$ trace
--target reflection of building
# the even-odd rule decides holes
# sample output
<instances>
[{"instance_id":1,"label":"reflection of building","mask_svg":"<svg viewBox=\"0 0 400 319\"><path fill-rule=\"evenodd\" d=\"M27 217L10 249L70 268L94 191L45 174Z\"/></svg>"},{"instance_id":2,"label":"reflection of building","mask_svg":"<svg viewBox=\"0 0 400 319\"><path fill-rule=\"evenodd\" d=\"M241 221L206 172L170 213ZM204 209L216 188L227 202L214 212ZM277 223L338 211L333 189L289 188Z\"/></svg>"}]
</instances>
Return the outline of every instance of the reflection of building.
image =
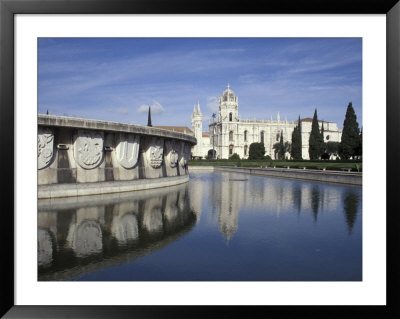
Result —
<instances>
[{"instance_id":1,"label":"reflection of building","mask_svg":"<svg viewBox=\"0 0 400 319\"><path fill-rule=\"evenodd\" d=\"M191 206L191 210L195 213L198 220L199 220L202 213L202 203L204 191L203 186L204 186L204 182L200 180L192 179L191 178L189 190L191 200L190 202Z\"/></svg>"},{"instance_id":2,"label":"reflection of building","mask_svg":"<svg viewBox=\"0 0 400 319\"><path fill-rule=\"evenodd\" d=\"M290 180L263 177L261 178L254 178L250 181L240 179L252 177L235 173L222 172L214 175L220 175L221 179L215 178L209 190L209 196L212 202L216 205L218 217L218 228L228 241L233 237L238 228L238 218L241 210L250 208L254 211L258 211L279 217L282 212L302 212L311 216L316 219L319 212L337 212L342 201L341 195L342 191L341 188L335 185L323 185L323 187L317 183L309 182L294 182ZM197 197L202 197L201 193L195 192Z\"/></svg>"},{"instance_id":3,"label":"reflection of building","mask_svg":"<svg viewBox=\"0 0 400 319\"><path fill-rule=\"evenodd\" d=\"M238 227L238 217L240 206L239 198L238 194L243 191L244 183L240 182L233 182L228 179L221 180L221 197L218 202L220 202L218 219L220 232L221 231L227 240L230 240L235 233Z\"/></svg>"},{"instance_id":4,"label":"reflection of building","mask_svg":"<svg viewBox=\"0 0 400 319\"><path fill-rule=\"evenodd\" d=\"M91 196L86 199L81 197L73 203L72 198L38 202L38 254L39 280L50 280L67 279L85 272L132 260L155 251L172 242L190 230L196 222L196 216L191 210L188 183L154 190L125 193L123 199L111 195L93 200Z\"/></svg>"},{"instance_id":5,"label":"reflection of building","mask_svg":"<svg viewBox=\"0 0 400 319\"><path fill-rule=\"evenodd\" d=\"M202 125L203 116L201 112L199 103L194 109L192 114L191 123L192 129L197 140L197 145L192 147L192 156L204 158L214 150L217 158L228 159L232 154L236 153L242 158L248 158L250 144L256 142L263 142L265 147L265 154L275 158L273 147L274 144L280 141L280 136L283 135L283 142L291 141L293 129L298 123L294 121L281 120L278 112L276 120L262 120L248 120L240 119L238 109L239 107L238 98L228 85L227 89L222 94L219 100L219 111L217 119L209 123L209 132L203 132ZM341 132L338 128L336 123L323 121L319 121L320 130L324 126L324 141L340 142L341 138ZM301 119L302 145L302 155L303 159L309 159L308 148L312 119L308 118ZM286 156L290 156L287 152Z\"/></svg>"}]
</instances>

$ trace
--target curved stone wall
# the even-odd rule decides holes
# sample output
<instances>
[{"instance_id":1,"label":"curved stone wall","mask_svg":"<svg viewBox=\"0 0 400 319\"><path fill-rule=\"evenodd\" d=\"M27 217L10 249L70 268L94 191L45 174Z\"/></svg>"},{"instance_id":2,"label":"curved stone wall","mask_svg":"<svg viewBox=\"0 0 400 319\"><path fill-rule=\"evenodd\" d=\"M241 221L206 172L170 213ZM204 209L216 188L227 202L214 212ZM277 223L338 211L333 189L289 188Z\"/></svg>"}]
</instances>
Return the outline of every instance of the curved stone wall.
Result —
<instances>
[{"instance_id":1,"label":"curved stone wall","mask_svg":"<svg viewBox=\"0 0 400 319\"><path fill-rule=\"evenodd\" d=\"M142 180L184 176L188 174L187 164L190 158L190 148L197 142L194 136L152 127L133 125L111 122L47 115L38 115L38 185L69 184L77 184Z\"/></svg>"}]
</instances>

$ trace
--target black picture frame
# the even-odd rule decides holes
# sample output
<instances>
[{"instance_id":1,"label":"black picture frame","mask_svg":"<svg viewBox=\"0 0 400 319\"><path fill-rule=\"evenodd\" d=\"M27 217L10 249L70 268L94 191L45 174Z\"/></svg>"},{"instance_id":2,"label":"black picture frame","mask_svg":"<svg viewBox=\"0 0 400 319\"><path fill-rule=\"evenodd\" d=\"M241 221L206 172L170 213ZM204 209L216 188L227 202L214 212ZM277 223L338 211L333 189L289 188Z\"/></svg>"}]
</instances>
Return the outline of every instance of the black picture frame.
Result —
<instances>
[{"instance_id":1,"label":"black picture frame","mask_svg":"<svg viewBox=\"0 0 400 319\"><path fill-rule=\"evenodd\" d=\"M6 318L137 318L182 317L186 318L223 317L234 314L240 316L307 317L328 316L345 318L349 317L370 316L377 318L389 318L400 317L398 286L400 284L398 254L399 232L397 190L396 186L399 178L399 164L398 138L400 134L400 83L399 79L400 35L400 0L289 0L257 2L252 0L243 1L238 3L222 1L142 0L131 1L125 0L56 0L48 1L30 0L0 0L0 126L1 134L0 139L2 154L0 161L0 174L3 185L2 189L1 232L1 303L0 314ZM15 305L14 270L14 187L15 161L14 152L14 128L14 14L40 14L147 14L302 14L386 14L387 28L387 70L386 166L387 194L386 200L387 240L387 306L219 306L31 306ZM377 106L378 113L384 106ZM384 132L380 132L383 144Z\"/></svg>"}]
</instances>

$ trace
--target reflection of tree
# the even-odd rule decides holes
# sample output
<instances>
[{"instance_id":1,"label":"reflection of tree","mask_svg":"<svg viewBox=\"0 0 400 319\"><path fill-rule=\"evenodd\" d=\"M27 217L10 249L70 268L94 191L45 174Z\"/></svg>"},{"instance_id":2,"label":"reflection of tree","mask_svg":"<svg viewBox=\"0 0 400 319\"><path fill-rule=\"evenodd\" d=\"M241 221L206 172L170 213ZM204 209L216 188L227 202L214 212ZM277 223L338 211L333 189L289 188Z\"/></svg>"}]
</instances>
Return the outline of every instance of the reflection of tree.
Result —
<instances>
[{"instance_id":1,"label":"reflection of tree","mask_svg":"<svg viewBox=\"0 0 400 319\"><path fill-rule=\"evenodd\" d=\"M302 190L300 185L296 185L298 186L293 190L293 204L297 209L298 213L300 213L301 209L301 204L302 200L301 195L302 197Z\"/></svg>"},{"instance_id":2,"label":"reflection of tree","mask_svg":"<svg viewBox=\"0 0 400 319\"><path fill-rule=\"evenodd\" d=\"M358 195L352 192L350 192L345 196L344 201L344 208L346 220L348 227L349 234L351 234L356 218L358 210L359 199Z\"/></svg>"},{"instance_id":3,"label":"reflection of tree","mask_svg":"<svg viewBox=\"0 0 400 319\"><path fill-rule=\"evenodd\" d=\"M320 198L320 191L318 187L316 186L314 186L312 190L311 197L311 204L314 217L314 220L317 221L317 217L318 213Z\"/></svg>"}]
</instances>

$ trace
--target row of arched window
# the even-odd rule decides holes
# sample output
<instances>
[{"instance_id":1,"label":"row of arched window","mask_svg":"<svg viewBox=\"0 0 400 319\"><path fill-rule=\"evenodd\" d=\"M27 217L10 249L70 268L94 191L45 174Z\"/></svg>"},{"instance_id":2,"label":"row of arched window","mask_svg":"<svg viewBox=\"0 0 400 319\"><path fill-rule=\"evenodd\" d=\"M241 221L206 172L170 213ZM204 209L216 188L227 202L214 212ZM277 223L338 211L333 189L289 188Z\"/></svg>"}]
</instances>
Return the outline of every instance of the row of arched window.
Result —
<instances>
[{"instance_id":1,"label":"row of arched window","mask_svg":"<svg viewBox=\"0 0 400 319\"><path fill-rule=\"evenodd\" d=\"M232 144L230 145L229 146L229 156L233 155L233 153L234 145ZM247 156L248 154L248 147L246 144L244 147L244 156Z\"/></svg>"},{"instance_id":2,"label":"row of arched window","mask_svg":"<svg viewBox=\"0 0 400 319\"><path fill-rule=\"evenodd\" d=\"M231 131L229 133L229 141L233 141L234 140L233 137L234 133L235 132ZM260 134L260 142L264 143L264 132L263 130ZM244 140L245 142L248 141L248 131L246 131L248 130L244 131ZM277 137L277 141L278 141L280 137L278 132Z\"/></svg>"}]
</instances>

